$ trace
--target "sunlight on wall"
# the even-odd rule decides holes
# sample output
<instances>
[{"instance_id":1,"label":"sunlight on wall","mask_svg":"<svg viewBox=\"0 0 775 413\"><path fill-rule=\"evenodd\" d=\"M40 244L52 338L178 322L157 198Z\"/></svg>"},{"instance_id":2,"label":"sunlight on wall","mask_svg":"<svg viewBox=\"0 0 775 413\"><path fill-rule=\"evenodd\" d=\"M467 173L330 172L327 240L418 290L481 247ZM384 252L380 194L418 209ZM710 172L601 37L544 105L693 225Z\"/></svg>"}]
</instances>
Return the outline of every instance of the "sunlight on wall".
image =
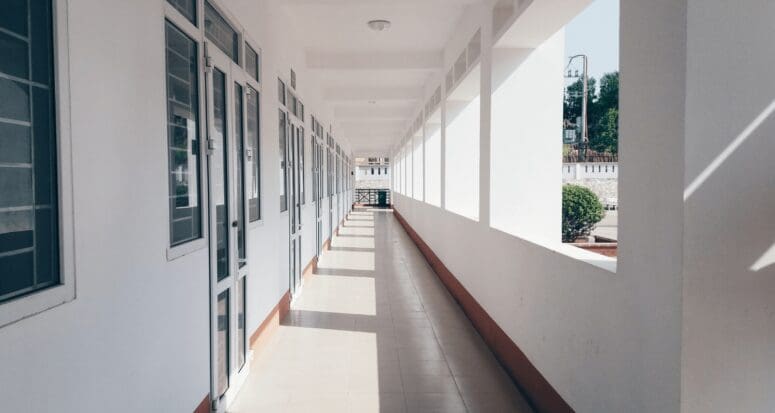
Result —
<instances>
[{"instance_id":1,"label":"sunlight on wall","mask_svg":"<svg viewBox=\"0 0 775 413\"><path fill-rule=\"evenodd\" d=\"M450 211L478 221L479 211L479 150L480 116L480 97L476 96L472 101L462 104L458 101L447 101L446 147L445 194L445 208Z\"/></svg>"},{"instance_id":2,"label":"sunlight on wall","mask_svg":"<svg viewBox=\"0 0 775 413\"><path fill-rule=\"evenodd\" d=\"M563 88L563 63L564 34L562 30L531 52L522 49L493 49L493 85L497 88L492 95L491 130L491 227L543 244L560 242L561 228L561 188L562 182L561 163L562 144L561 140L563 109L561 96L557 91ZM557 73L548 77L546 73Z\"/></svg>"},{"instance_id":3,"label":"sunlight on wall","mask_svg":"<svg viewBox=\"0 0 775 413\"><path fill-rule=\"evenodd\" d=\"M439 123L430 123L426 125L425 158L425 202L435 206L440 206L441 196L440 192L441 186L441 131Z\"/></svg>"},{"instance_id":4,"label":"sunlight on wall","mask_svg":"<svg viewBox=\"0 0 775 413\"><path fill-rule=\"evenodd\" d=\"M771 265L775 264L775 243L749 268L752 271L756 272Z\"/></svg>"}]
</instances>

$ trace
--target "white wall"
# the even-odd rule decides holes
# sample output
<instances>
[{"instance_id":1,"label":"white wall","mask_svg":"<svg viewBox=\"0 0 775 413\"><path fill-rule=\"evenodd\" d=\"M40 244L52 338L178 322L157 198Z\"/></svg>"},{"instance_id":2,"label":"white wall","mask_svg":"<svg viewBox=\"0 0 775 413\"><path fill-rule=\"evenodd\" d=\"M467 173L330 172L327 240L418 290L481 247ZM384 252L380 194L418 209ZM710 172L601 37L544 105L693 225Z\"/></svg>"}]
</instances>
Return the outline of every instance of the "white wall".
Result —
<instances>
[{"instance_id":1,"label":"white wall","mask_svg":"<svg viewBox=\"0 0 775 413\"><path fill-rule=\"evenodd\" d=\"M17 412L192 411L209 392L209 296L208 252L206 248L167 262L168 224L167 147L163 0L132 2L92 0L68 0L73 173L75 224L76 300L0 329L0 396L2 411ZM323 105L314 81L303 67L303 52L288 35L286 10L278 0L228 0L224 4L262 48L261 145L261 198L263 221L248 228L249 266L247 328L250 335L288 289L288 216L279 212L278 126L277 75L286 76L293 65L301 84L298 93L309 112L331 123L333 110ZM307 203L304 209L304 261L312 259L315 233L312 201L311 142L307 133L306 182ZM340 142L348 154L349 143Z\"/></svg>"},{"instance_id":2,"label":"white wall","mask_svg":"<svg viewBox=\"0 0 775 413\"><path fill-rule=\"evenodd\" d=\"M716 0L689 0L688 7L686 121L686 154L684 224L684 243L682 405L684 412L766 412L775 409L775 273L773 246L775 239L775 174L772 157L775 152L775 116L772 112L775 92L771 69L775 63L772 23L775 19L775 4L767 0L756 0L733 3Z\"/></svg>"},{"instance_id":3,"label":"white wall","mask_svg":"<svg viewBox=\"0 0 775 413\"><path fill-rule=\"evenodd\" d=\"M591 179L617 180L618 176L618 162L574 162L570 163L562 163L562 180L568 180Z\"/></svg>"},{"instance_id":4,"label":"white wall","mask_svg":"<svg viewBox=\"0 0 775 413\"><path fill-rule=\"evenodd\" d=\"M620 131L626 138L620 143L622 162L627 164L627 172L620 175L621 201L620 229L628 231L621 237L619 262L614 268L601 256L575 254L558 246L550 249L491 228L487 220L476 222L400 195L394 196L397 209L568 403L578 412L646 412L679 410L680 402L682 233L683 115L685 10L678 1L666 0L645 3L634 0L622 0L621 72L622 76ZM506 37L512 47L536 48L535 33L543 33L542 41L557 31L573 14L559 13L569 2L533 1ZM544 71L534 81L561 82L562 72ZM487 23L473 12L459 27L465 28ZM551 172L556 175L558 193L561 180L559 134L555 166ZM482 104L482 131L489 131L490 108ZM445 55L457 56L462 42L452 39ZM533 188L542 197L556 187ZM491 168L489 157L482 157L484 171ZM659 158L661 168L651 171L654 160ZM455 166L447 156L447 172ZM492 92L481 89L482 97Z\"/></svg>"}]
</instances>

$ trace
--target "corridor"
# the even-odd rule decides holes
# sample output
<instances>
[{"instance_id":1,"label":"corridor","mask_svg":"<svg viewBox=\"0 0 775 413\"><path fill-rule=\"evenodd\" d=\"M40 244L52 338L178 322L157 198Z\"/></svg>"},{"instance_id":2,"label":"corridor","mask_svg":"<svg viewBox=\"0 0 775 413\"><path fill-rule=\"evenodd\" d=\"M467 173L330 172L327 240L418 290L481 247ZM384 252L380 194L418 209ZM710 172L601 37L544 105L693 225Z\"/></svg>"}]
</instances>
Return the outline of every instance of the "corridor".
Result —
<instances>
[{"instance_id":1,"label":"corridor","mask_svg":"<svg viewBox=\"0 0 775 413\"><path fill-rule=\"evenodd\" d=\"M238 412L529 412L530 408L456 303L437 278L421 254L389 210L355 209L333 239L330 250L322 253L316 273L306 280L302 291L292 304L290 312L270 340L255 353L250 375L229 411Z\"/></svg>"}]
</instances>

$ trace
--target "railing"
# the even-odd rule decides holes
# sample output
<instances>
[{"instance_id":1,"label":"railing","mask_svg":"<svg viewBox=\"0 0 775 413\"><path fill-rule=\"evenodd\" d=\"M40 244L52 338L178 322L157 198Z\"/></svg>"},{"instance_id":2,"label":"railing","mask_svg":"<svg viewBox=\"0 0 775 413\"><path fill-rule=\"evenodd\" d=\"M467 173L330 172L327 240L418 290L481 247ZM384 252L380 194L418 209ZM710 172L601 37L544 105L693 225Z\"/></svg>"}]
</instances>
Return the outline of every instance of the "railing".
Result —
<instances>
[{"instance_id":1,"label":"railing","mask_svg":"<svg viewBox=\"0 0 775 413\"><path fill-rule=\"evenodd\" d=\"M390 205L390 191L387 189L356 188L354 195L354 203L362 205L386 207Z\"/></svg>"}]
</instances>

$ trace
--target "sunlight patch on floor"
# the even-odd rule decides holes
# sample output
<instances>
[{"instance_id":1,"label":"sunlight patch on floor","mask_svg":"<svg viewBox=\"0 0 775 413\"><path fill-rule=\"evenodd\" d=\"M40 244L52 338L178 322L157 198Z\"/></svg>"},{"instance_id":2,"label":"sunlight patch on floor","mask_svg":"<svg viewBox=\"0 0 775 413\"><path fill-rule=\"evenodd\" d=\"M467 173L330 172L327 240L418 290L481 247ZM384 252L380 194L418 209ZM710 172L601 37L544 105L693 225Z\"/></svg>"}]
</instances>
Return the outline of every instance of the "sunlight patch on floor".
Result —
<instances>
[{"instance_id":1,"label":"sunlight patch on floor","mask_svg":"<svg viewBox=\"0 0 775 413\"><path fill-rule=\"evenodd\" d=\"M373 251L352 251L330 250L320 257L318 264L318 268L336 271L336 270L359 271L374 271L375 267L375 256Z\"/></svg>"},{"instance_id":2,"label":"sunlight patch on floor","mask_svg":"<svg viewBox=\"0 0 775 413\"><path fill-rule=\"evenodd\" d=\"M374 236L374 228L370 228L352 227L344 226L339 229L339 235L345 235L368 236Z\"/></svg>"},{"instance_id":3,"label":"sunlight patch on floor","mask_svg":"<svg viewBox=\"0 0 775 413\"><path fill-rule=\"evenodd\" d=\"M375 278L326 275L312 277L305 282L305 291L294 303L294 310L361 315L376 316ZM346 300L340 299L343 295L349 298Z\"/></svg>"},{"instance_id":4,"label":"sunlight patch on floor","mask_svg":"<svg viewBox=\"0 0 775 413\"><path fill-rule=\"evenodd\" d=\"M347 248L368 249L373 250L375 245L374 237L370 237L366 236L360 237L355 236L349 237L342 237L334 236L331 242L331 248Z\"/></svg>"}]
</instances>

